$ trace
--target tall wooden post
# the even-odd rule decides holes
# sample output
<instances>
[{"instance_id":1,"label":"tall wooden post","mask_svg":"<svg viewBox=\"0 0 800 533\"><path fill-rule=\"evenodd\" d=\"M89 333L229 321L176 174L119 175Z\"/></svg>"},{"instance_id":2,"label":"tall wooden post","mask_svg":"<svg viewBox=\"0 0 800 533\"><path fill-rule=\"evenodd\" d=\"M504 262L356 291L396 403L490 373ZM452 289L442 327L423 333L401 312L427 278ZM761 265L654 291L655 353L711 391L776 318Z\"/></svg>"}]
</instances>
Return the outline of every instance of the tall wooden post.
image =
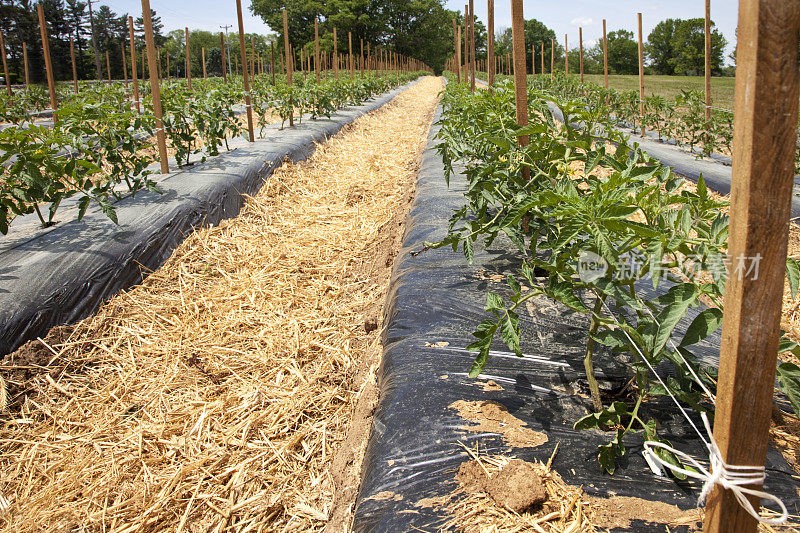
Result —
<instances>
[{"instance_id":1,"label":"tall wooden post","mask_svg":"<svg viewBox=\"0 0 800 533\"><path fill-rule=\"evenodd\" d=\"M474 92L476 88L475 70L476 72L475 63L475 57L476 53L475 48L475 25L474 4L474 0L469 0L469 13L470 43L469 47L470 53L470 64L471 82L470 86L472 91Z\"/></svg>"},{"instance_id":2,"label":"tall wooden post","mask_svg":"<svg viewBox=\"0 0 800 533\"><path fill-rule=\"evenodd\" d=\"M127 63L125 47L124 40L120 43L121 49L121 54L123 70L123 78L127 88L129 85L129 81L127 71Z\"/></svg>"},{"instance_id":3,"label":"tall wooden post","mask_svg":"<svg viewBox=\"0 0 800 533\"><path fill-rule=\"evenodd\" d=\"M255 65L256 60L255 45L255 38L253 37L250 42L251 46L250 65L250 73L251 79L254 79L256 74Z\"/></svg>"},{"instance_id":4,"label":"tall wooden post","mask_svg":"<svg viewBox=\"0 0 800 533\"><path fill-rule=\"evenodd\" d=\"M128 20L129 38L130 42L132 73L133 88L135 104L137 112L141 112L140 97L138 79L135 40L133 16L129 16Z\"/></svg>"},{"instance_id":5,"label":"tall wooden post","mask_svg":"<svg viewBox=\"0 0 800 533\"><path fill-rule=\"evenodd\" d=\"M550 65L551 81L554 77L554 68L555 46L555 39L551 37L551 63Z\"/></svg>"},{"instance_id":6,"label":"tall wooden post","mask_svg":"<svg viewBox=\"0 0 800 533\"><path fill-rule=\"evenodd\" d=\"M644 73L643 50L642 25L642 14L637 12L638 26L638 49L639 71L640 104L640 111L642 123L641 128L641 133L643 137L645 133L645 127L643 122L644 116Z\"/></svg>"},{"instance_id":7,"label":"tall wooden post","mask_svg":"<svg viewBox=\"0 0 800 533\"><path fill-rule=\"evenodd\" d=\"M348 32L349 54L349 66L351 80L354 76L354 69L352 43L352 32Z\"/></svg>"},{"instance_id":8,"label":"tall wooden post","mask_svg":"<svg viewBox=\"0 0 800 533\"><path fill-rule=\"evenodd\" d=\"M315 34L315 62L316 76L316 80L318 84L321 82L320 55L319 30L318 18L315 18L314 24Z\"/></svg>"},{"instance_id":9,"label":"tall wooden post","mask_svg":"<svg viewBox=\"0 0 800 533\"><path fill-rule=\"evenodd\" d=\"M37 6L37 11L40 28L40 32L43 49L43 53L45 62L46 74L48 85L51 106L55 113L58 107L54 76L49 44L49 40L46 21L43 6L40 2Z\"/></svg>"},{"instance_id":10,"label":"tall wooden post","mask_svg":"<svg viewBox=\"0 0 800 533\"><path fill-rule=\"evenodd\" d=\"M169 168L168 157L166 147L166 135L163 129L163 114L160 93L160 82L158 75L156 61L156 49L153 34L151 9L149 0L142 0L143 17L147 55L149 59L149 75L153 108L154 113L156 120L156 131L161 171L163 175L169 173ZM132 18L129 18L129 22L131 31L131 39L133 39L132 26ZM132 46L132 53L134 49Z\"/></svg>"},{"instance_id":11,"label":"tall wooden post","mask_svg":"<svg viewBox=\"0 0 800 533\"><path fill-rule=\"evenodd\" d=\"M187 26L185 29L185 59L186 77L189 91L193 90L192 86L191 69L190 51L189 36L189 31Z\"/></svg>"},{"instance_id":12,"label":"tall wooden post","mask_svg":"<svg viewBox=\"0 0 800 533\"><path fill-rule=\"evenodd\" d=\"M291 50L289 42L288 29L288 17L285 7L282 12L283 18L283 28L285 52L285 64L287 80L287 85L292 86L293 82L293 67ZM293 126L293 107L290 112L290 126ZM292 104L290 96L290 105Z\"/></svg>"},{"instance_id":13,"label":"tall wooden post","mask_svg":"<svg viewBox=\"0 0 800 533\"><path fill-rule=\"evenodd\" d=\"M462 27L460 24L457 29L458 46L456 52L458 65L457 70L458 74L457 79L460 84L462 80L463 63L462 56L462 49L461 44L462 38Z\"/></svg>"},{"instance_id":14,"label":"tall wooden post","mask_svg":"<svg viewBox=\"0 0 800 533\"><path fill-rule=\"evenodd\" d=\"M74 44L74 40L71 36L70 41L70 50L71 62L73 78L73 83L74 93L77 94L79 93L78 81L77 76L77 69ZM26 73L26 84L27 82L27 71Z\"/></svg>"},{"instance_id":15,"label":"tall wooden post","mask_svg":"<svg viewBox=\"0 0 800 533\"><path fill-rule=\"evenodd\" d=\"M11 97L13 94L9 77L9 71L7 61L7 56L4 37L1 30L0 32L0 52L2 55L2 60L4 72L4 76L7 93Z\"/></svg>"},{"instance_id":16,"label":"tall wooden post","mask_svg":"<svg viewBox=\"0 0 800 533\"><path fill-rule=\"evenodd\" d=\"M452 19L453 27L454 49L454 62L460 65L460 34L455 18ZM456 69L455 67L456 73L457 83L461 83L461 77L460 66ZM457 65L453 65L456 67Z\"/></svg>"},{"instance_id":17,"label":"tall wooden post","mask_svg":"<svg viewBox=\"0 0 800 533\"><path fill-rule=\"evenodd\" d=\"M202 47L201 50L202 66L203 78L206 79L207 77L207 68L206 64L205 47Z\"/></svg>"},{"instance_id":18,"label":"tall wooden post","mask_svg":"<svg viewBox=\"0 0 800 533\"><path fill-rule=\"evenodd\" d=\"M360 41L360 59L361 77L364 78L365 74L365 64L364 49L364 45L363 38L361 38Z\"/></svg>"},{"instance_id":19,"label":"tall wooden post","mask_svg":"<svg viewBox=\"0 0 800 533\"><path fill-rule=\"evenodd\" d=\"M545 44L543 40L541 43L541 63L540 74L544 74L545 72Z\"/></svg>"},{"instance_id":20,"label":"tall wooden post","mask_svg":"<svg viewBox=\"0 0 800 533\"><path fill-rule=\"evenodd\" d=\"M495 79L495 70L494 25L494 0L488 0L488 26L487 30L488 34L487 39L487 64L488 74L487 72L488 83L490 86L494 85Z\"/></svg>"},{"instance_id":21,"label":"tall wooden post","mask_svg":"<svg viewBox=\"0 0 800 533\"><path fill-rule=\"evenodd\" d=\"M338 81L339 77L339 64L338 41L337 30L335 26L333 29L334 49L333 55L334 55L333 65L335 74L335 77Z\"/></svg>"},{"instance_id":22,"label":"tall wooden post","mask_svg":"<svg viewBox=\"0 0 800 533\"><path fill-rule=\"evenodd\" d=\"M27 88L30 84L30 77L28 55L27 50L27 46L25 42L23 42L23 58L24 68L25 84ZM73 56L74 54L74 44L73 46Z\"/></svg>"},{"instance_id":23,"label":"tall wooden post","mask_svg":"<svg viewBox=\"0 0 800 533\"><path fill-rule=\"evenodd\" d=\"M568 56L568 36L569 35L565 34L565 75L569 76L568 75L569 73Z\"/></svg>"},{"instance_id":24,"label":"tall wooden post","mask_svg":"<svg viewBox=\"0 0 800 533\"><path fill-rule=\"evenodd\" d=\"M271 66L272 85L274 86L276 85L275 60L275 50L274 41L272 41L270 50L271 52L271 63L270 68Z\"/></svg>"},{"instance_id":25,"label":"tall wooden post","mask_svg":"<svg viewBox=\"0 0 800 533\"><path fill-rule=\"evenodd\" d=\"M705 114L706 120L709 120L711 116L711 47L710 16L710 0L705 0L705 107L706 105Z\"/></svg>"},{"instance_id":26,"label":"tall wooden post","mask_svg":"<svg viewBox=\"0 0 800 533\"><path fill-rule=\"evenodd\" d=\"M531 74L534 75L536 74L535 65L535 44L532 44L531 51L532 65L532 69Z\"/></svg>"},{"instance_id":27,"label":"tall wooden post","mask_svg":"<svg viewBox=\"0 0 800 533\"><path fill-rule=\"evenodd\" d=\"M581 84L584 82L584 74L583 55L582 32L582 27L579 27L579 64Z\"/></svg>"},{"instance_id":28,"label":"tall wooden post","mask_svg":"<svg viewBox=\"0 0 800 533\"><path fill-rule=\"evenodd\" d=\"M249 139L251 143L255 141L254 134L254 130L252 104L250 93L250 82L248 74L245 37L243 24L243 20L241 0L236 0L239 34L241 59L243 67L243 82L247 115Z\"/></svg>"},{"instance_id":29,"label":"tall wooden post","mask_svg":"<svg viewBox=\"0 0 800 533\"><path fill-rule=\"evenodd\" d=\"M607 44L606 23L606 19L603 19L603 45L604 67L604 87L608 90L608 51Z\"/></svg>"},{"instance_id":30,"label":"tall wooden post","mask_svg":"<svg viewBox=\"0 0 800 533\"><path fill-rule=\"evenodd\" d=\"M734 263L726 287L714 429L714 435L723 461L729 465L763 467L767 451L780 329L781 303L784 286L788 233L794 175L800 72L798 68L798 33L800 29L800 11L795 0L740 0L739 8L730 231L728 253ZM708 497L703 530L708 533L728 532L755 533L758 523L740 506L732 492L717 485ZM756 273L733 269L741 259L751 262L759 260Z\"/></svg>"},{"instance_id":31,"label":"tall wooden post","mask_svg":"<svg viewBox=\"0 0 800 533\"><path fill-rule=\"evenodd\" d=\"M146 76L147 78L147 68L146 64L145 55L146 50L142 50L141 56L142 70L142 76L144 80L145 78Z\"/></svg>"},{"instance_id":32,"label":"tall wooden post","mask_svg":"<svg viewBox=\"0 0 800 533\"><path fill-rule=\"evenodd\" d=\"M528 122L527 82L526 63L526 53L524 29L523 0L511 0L513 45L516 115L517 123L521 126L526 126ZM529 137L525 135L518 137L519 147L526 147L529 143ZM530 179L530 167L524 166L522 170L524 180Z\"/></svg>"},{"instance_id":33,"label":"tall wooden post","mask_svg":"<svg viewBox=\"0 0 800 533\"><path fill-rule=\"evenodd\" d=\"M107 83L110 84L112 83L111 69L110 62L110 57L109 52L107 49L105 52L106 59L107 75Z\"/></svg>"},{"instance_id":34,"label":"tall wooden post","mask_svg":"<svg viewBox=\"0 0 800 533\"><path fill-rule=\"evenodd\" d=\"M220 32L221 51L222 65L222 70L224 82L226 83L228 82L227 67L227 58L226 49L225 36L223 32Z\"/></svg>"}]
</instances>

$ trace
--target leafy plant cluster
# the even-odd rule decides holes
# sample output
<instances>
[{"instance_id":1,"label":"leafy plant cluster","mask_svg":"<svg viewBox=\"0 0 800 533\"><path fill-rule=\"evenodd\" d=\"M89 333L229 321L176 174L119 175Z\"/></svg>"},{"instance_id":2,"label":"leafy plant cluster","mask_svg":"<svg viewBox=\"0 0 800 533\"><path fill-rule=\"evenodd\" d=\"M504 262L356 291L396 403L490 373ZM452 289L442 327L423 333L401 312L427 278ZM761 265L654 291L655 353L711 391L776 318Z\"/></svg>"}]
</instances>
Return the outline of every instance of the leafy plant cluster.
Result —
<instances>
[{"instance_id":1,"label":"leafy plant cluster","mask_svg":"<svg viewBox=\"0 0 800 533\"><path fill-rule=\"evenodd\" d=\"M67 198L78 197L79 220L93 202L116 223L113 201L144 189L159 192L148 168L155 161L156 151L152 149L156 125L148 82L139 85L143 112L137 112L132 102L129 88L123 83L84 84L78 95L60 86L60 103L56 121L50 127L32 121L34 111L49 107L49 94L35 85L10 97L0 97L0 120L11 124L0 133L0 233L7 234L9 222L16 216L36 213L43 227L51 226L58 209ZM167 80L162 85L163 124L168 146L172 148L179 166L190 164L193 156L204 159L230 149L228 140L244 133L241 118L245 96L241 78L234 78L227 84L219 79L196 80L191 92L184 80ZM274 110L285 121L291 118L330 116L339 107L361 102L396 85L414 78L419 74L404 73L384 76L371 75L353 78L327 79L318 84L311 77L290 86L280 77L272 84L270 75L254 79L250 95L261 135Z\"/></svg>"},{"instance_id":2,"label":"leafy plant cluster","mask_svg":"<svg viewBox=\"0 0 800 533\"><path fill-rule=\"evenodd\" d=\"M731 263L726 254L730 219L720 211L727 204L711 196L701 178L694 192L668 168L639 148L628 148L624 135L613 126L612 105L603 99L567 98L533 87L530 91L530 123L522 128L515 123L513 84L504 80L491 91L470 91L451 82L444 95L438 150L443 158L449 179L457 162L466 168L466 203L453 215L447 237L429 246L460 248L471 263L478 239L488 246L504 234L525 257L518 269L509 273L503 293L489 292L485 310L491 315L479 324L469 349L477 353L469 375L478 376L488 364L490 345L498 335L514 353L521 355L519 309L532 299L547 297L587 316L587 341L582 353L593 410L575 423L575 429L597 429L609 432L611 440L597 450L601 466L611 474L626 451L623 439L630 433L641 433L646 440L662 442L656 410L648 407L648 400L671 394L700 413L712 407L704 391L714 391L717 368L703 363L696 355L697 345L721 326L725 283ZM629 376L615 397L602 397L594 372L596 364L604 368L622 358ZM796 410L800 411L800 368L786 362L779 369L780 382ZM797 261L790 260L787 267L793 294L797 293L800 275ZM555 104L567 119L562 124L554 120L547 103ZM685 332L678 326L694 308L698 310ZM677 457L657 447L663 460L680 465ZM780 351L798 351L797 345L784 338ZM529 145L520 148L517 138L529 135ZM652 369L669 367L661 380ZM581 121L586 126L578 130L569 124ZM604 131L600 138L587 132Z\"/></svg>"}]
</instances>

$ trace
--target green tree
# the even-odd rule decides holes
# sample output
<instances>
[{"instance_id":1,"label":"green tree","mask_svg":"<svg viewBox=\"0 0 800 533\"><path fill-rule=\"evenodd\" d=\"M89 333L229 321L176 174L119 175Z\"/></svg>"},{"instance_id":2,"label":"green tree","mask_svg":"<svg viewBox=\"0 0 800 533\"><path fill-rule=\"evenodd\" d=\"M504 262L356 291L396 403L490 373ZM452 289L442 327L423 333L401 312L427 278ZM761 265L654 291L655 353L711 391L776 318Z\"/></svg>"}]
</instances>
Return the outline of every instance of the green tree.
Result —
<instances>
[{"instance_id":1,"label":"green tree","mask_svg":"<svg viewBox=\"0 0 800 533\"><path fill-rule=\"evenodd\" d=\"M675 47L674 49L676 28L681 21L674 19L668 19L663 21L659 22L649 35L645 48L645 53L651 67L656 74L671 75L675 74L675 65L673 59L675 56Z\"/></svg>"},{"instance_id":2,"label":"green tree","mask_svg":"<svg viewBox=\"0 0 800 533\"><path fill-rule=\"evenodd\" d=\"M618 30L607 33L607 37L608 57L609 71L618 74L636 74L638 71L638 44L633 40L634 35L632 31L624 30Z\"/></svg>"},{"instance_id":3,"label":"green tree","mask_svg":"<svg viewBox=\"0 0 800 533\"><path fill-rule=\"evenodd\" d=\"M704 72L705 64L705 22L703 18L683 20L677 21L673 42L674 57L670 60L674 66L674 73L681 75L700 75ZM711 32L711 54L710 59L712 74L717 75L721 74L724 66L723 55L727 42L723 35L715 28L712 21Z\"/></svg>"},{"instance_id":4,"label":"green tree","mask_svg":"<svg viewBox=\"0 0 800 533\"><path fill-rule=\"evenodd\" d=\"M525 25L526 65L527 71L531 73L533 57L532 48L536 49L536 71L541 70L541 43L544 42L545 64L545 70L549 72L551 61L551 41L556 37L555 32L537 19L527 19ZM500 31L496 36L495 53L499 56L504 57L508 54L512 54L513 48L513 32L511 28L507 28ZM556 42L555 51L555 69L563 71L563 48Z\"/></svg>"}]
</instances>

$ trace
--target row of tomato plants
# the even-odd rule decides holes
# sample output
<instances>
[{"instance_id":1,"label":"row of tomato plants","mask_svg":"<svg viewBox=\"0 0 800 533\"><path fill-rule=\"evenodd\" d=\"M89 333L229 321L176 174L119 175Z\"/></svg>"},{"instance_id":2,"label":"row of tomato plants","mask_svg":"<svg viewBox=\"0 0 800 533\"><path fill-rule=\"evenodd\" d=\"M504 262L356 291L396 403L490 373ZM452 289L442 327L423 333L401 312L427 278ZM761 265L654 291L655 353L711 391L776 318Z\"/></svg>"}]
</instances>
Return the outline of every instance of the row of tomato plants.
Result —
<instances>
[{"instance_id":1,"label":"row of tomato plants","mask_svg":"<svg viewBox=\"0 0 800 533\"><path fill-rule=\"evenodd\" d=\"M610 432L610 441L598 448L599 463L611 474L626 451L623 439L630 433L641 433L647 441L667 442L659 435L659 411L648 400L670 394L699 413L714 411L706 392L715 390L717 367L703 363L696 355L698 344L718 329L722 322L724 289L731 261L726 254L730 219L721 211L728 203L714 198L700 179L695 190L684 186L683 179L638 147L629 148L625 136L614 127L610 104L568 97L533 86L529 88L530 123L522 128L515 122L514 87L507 79L491 90L472 92L452 82L445 90L438 147L449 180L458 164L466 176L465 204L453 215L447 237L428 246L461 248L470 263L479 238L488 247L502 234L525 256L519 267L507 275L507 288L488 294L485 308L489 316L478 325L469 349L477 354L469 375L477 377L487 366L493 338L500 336L512 351L521 356L519 311L531 299L546 297L588 316L586 344L581 350L593 409L574 424L577 430L596 428ZM601 396L594 368L617 364L622 359L629 372L627 384L616 402ZM796 412L800 413L800 367L784 362L778 368L779 382ZM792 294L797 295L800 276L797 260L789 259L787 268ZM798 353L798 345L784 336L779 351ZM680 465L680 459L662 448L654 448L663 460ZM555 104L567 119L557 123L547 104ZM529 145L520 148L517 138L529 135ZM689 316L695 316L685 331L678 325ZM579 130L569 125L578 121L587 126ZM521 169L529 168L530 178L526 180ZM586 132L606 132L599 138ZM652 369L661 369L662 379Z\"/></svg>"},{"instance_id":2,"label":"row of tomato plants","mask_svg":"<svg viewBox=\"0 0 800 533\"><path fill-rule=\"evenodd\" d=\"M607 106L611 114L613 125L630 127L634 131L643 127L655 133L659 140L669 140L679 146L706 157L713 153L720 153L730 156L733 150L733 111L713 108L707 119L704 92L697 90L684 90L672 99L657 95L650 95L641 100L638 91L619 91L612 88L607 89L593 82L580 82L579 78L558 73L554 76L532 76L529 82L531 87L556 94L560 98L580 100L591 106L602 104ZM800 145L796 153L795 173L800 175ZM640 105L644 107L643 114Z\"/></svg>"},{"instance_id":3,"label":"row of tomato plants","mask_svg":"<svg viewBox=\"0 0 800 533\"><path fill-rule=\"evenodd\" d=\"M31 121L30 110L11 117L13 124L0 132L0 233L6 234L13 217L35 213L44 227L52 225L56 212L65 199L78 197L78 218L82 218L90 204L95 203L116 223L114 201L144 189L159 192L149 167L156 159L152 141L156 126L148 83L140 84L142 112L138 112L132 102L129 87L121 83L87 85L77 94L69 94L61 102L54 125L43 125ZM190 165L193 155L203 159L229 149L228 139L244 134L239 116L243 110L244 90L241 78L226 84L221 80L196 80L191 92L184 80L166 81L162 86L163 123L168 145L173 149L178 166ZM343 106L358 103L416 76L412 74L327 79L318 84L311 78L297 78L291 87L280 76L273 86L271 77L261 76L254 80L250 93L255 119L261 137L274 111L284 122L291 118L328 116Z\"/></svg>"}]
</instances>

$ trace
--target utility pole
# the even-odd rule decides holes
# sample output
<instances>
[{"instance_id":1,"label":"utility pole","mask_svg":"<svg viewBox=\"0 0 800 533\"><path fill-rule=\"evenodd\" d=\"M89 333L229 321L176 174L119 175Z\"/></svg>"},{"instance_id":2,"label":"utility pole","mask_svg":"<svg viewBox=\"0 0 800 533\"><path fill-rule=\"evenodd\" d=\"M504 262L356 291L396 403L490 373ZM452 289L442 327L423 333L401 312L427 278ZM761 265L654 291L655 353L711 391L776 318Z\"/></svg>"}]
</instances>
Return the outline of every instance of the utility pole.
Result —
<instances>
[{"instance_id":1,"label":"utility pole","mask_svg":"<svg viewBox=\"0 0 800 533\"><path fill-rule=\"evenodd\" d=\"M99 55L99 51L97 45L95 33L95 27L93 15L92 4L92 0L87 0L88 4L90 23L92 38L92 46L94 50L94 54L96 70L96 75L98 80L100 80L102 76Z\"/></svg>"},{"instance_id":2,"label":"utility pole","mask_svg":"<svg viewBox=\"0 0 800 533\"><path fill-rule=\"evenodd\" d=\"M230 52L230 48L228 36L228 29L234 26L230 25L220 25L220 28L225 30L227 55L229 59L228 64L229 76L232 76L232 64Z\"/></svg>"}]
</instances>

